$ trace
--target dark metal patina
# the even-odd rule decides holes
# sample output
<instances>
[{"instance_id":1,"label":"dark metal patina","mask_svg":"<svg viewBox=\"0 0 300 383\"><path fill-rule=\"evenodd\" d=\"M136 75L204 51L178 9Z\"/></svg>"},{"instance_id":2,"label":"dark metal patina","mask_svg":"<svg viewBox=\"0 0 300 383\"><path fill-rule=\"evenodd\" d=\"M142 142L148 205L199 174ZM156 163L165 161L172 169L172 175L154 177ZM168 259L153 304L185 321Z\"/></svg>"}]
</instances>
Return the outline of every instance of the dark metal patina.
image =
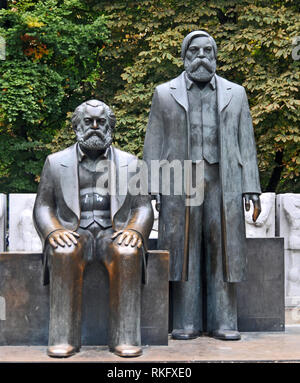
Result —
<instances>
[{"instance_id":1,"label":"dark metal patina","mask_svg":"<svg viewBox=\"0 0 300 383\"><path fill-rule=\"evenodd\" d=\"M157 87L154 93L144 147L144 159L150 165L152 160L179 160L182 164L186 160L192 160L192 173L186 177L186 192L190 190L191 183L195 181L194 172L199 161L204 161L204 200L201 206L186 206L186 195L157 195L160 213L158 247L170 250L170 278L172 282L173 308L173 339L187 339L196 337L205 329L202 322L203 296L202 285L205 278L207 309L207 330L219 339L240 339L237 329L237 312L236 283L244 279L246 267L245 232L243 210L243 197L248 211L251 199L254 205L254 222L260 213L260 186L253 129L245 88L216 75L217 46L213 38L206 31L194 31L186 36L182 44L182 55L185 71L176 78Z\"/></svg>"}]
</instances>

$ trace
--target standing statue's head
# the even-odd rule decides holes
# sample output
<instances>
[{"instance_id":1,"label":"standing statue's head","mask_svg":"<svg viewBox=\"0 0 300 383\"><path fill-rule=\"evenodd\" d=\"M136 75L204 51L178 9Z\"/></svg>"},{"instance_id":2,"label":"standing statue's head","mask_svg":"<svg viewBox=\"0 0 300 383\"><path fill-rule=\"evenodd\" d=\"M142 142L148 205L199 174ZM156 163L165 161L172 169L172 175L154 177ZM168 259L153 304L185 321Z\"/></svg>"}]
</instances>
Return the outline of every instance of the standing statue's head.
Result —
<instances>
[{"instance_id":1,"label":"standing statue's head","mask_svg":"<svg viewBox=\"0 0 300 383\"><path fill-rule=\"evenodd\" d=\"M181 51L181 55L187 75L192 80L198 82L209 82L214 75L216 70L217 46L215 40L207 32L199 30L201 31L194 31L188 34L184 39L182 45Z\"/></svg>"},{"instance_id":2,"label":"standing statue's head","mask_svg":"<svg viewBox=\"0 0 300 383\"><path fill-rule=\"evenodd\" d=\"M75 132L78 142L83 149L102 151L111 145L113 138L113 132L116 122L116 117L112 111L104 102L96 100L90 100L79 105L75 110L72 117L72 125Z\"/></svg>"}]
</instances>

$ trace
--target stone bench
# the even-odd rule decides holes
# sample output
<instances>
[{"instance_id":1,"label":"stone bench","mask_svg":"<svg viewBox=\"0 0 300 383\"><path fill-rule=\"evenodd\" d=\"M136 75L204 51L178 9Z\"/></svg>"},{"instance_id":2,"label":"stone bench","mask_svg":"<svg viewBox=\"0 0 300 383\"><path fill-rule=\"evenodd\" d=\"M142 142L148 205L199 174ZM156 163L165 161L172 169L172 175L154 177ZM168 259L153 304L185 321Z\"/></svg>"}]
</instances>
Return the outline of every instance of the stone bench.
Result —
<instances>
[{"instance_id":1,"label":"stone bench","mask_svg":"<svg viewBox=\"0 0 300 383\"><path fill-rule=\"evenodd\" d=\"M20 252L0 253L0 345L46 345L48 341L49 309L49 286L42 286L42 266L40 253ZM148 251L148 283L142 286L142 305L141 332L143 345L168 345L168 339L169 285L168 281L169 259L169 253L165 251ZM99 263L95 262L88 265L85 271L84 278L82 318L82 345L107 345L108 323L108 277L106 269Z\"/></svg>"}]
</instances>

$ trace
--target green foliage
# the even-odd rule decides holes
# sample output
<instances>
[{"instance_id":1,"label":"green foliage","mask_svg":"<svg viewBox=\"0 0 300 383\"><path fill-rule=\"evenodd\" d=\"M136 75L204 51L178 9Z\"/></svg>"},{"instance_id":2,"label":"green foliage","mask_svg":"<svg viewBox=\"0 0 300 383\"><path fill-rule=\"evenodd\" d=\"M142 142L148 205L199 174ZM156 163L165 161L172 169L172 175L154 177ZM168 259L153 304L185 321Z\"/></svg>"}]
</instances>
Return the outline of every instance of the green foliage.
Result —
<instances>
[{"instance_id":1,"label":"green foliage","mask_svg":"<svg viewBox=\"0 0 300 383\"><path fill-rule=\"evenodd\" d=\"M145 133L154 87L179 75L183 69L180 57L181 44L184 36L192 30L205 29L213 35L218 45L218 74L245 87L249 98L255 131L262 185L264 190L282 192L289 191L300 192L299 115L299 62L292 59L293 39L300 31L299 13L296 3L290 0L267 1L263 0L216 0L208 1L176 0L113 1L73 0L58 1L20 0L11 3L10 10L0 12L0 34L6 37L8 44L7 60L0 62L0 163L0 191L34 191L42 163L47 153L59 150L73 142L74 138L68 119L69 115L82 100L95 97L112 106L117 116L115 144L123 149L141 156Z\"/></svg>"},{"instance_id":2,"label":"green foliage","mask_svg":"<svg viewBox=\"0 0 300 383\"><path fill-rule=\"evenodd\" d=\"M102 80L96 92L115 105L118 122L116 141L123 148L141 155L144 136L152 96L155 86L176 76L182 71L183 67L180 57L181 44L185 35L193 30L204 29L213 34L218 46L218 74L245 87L249 98L257 143L262 186L264 190L291 191L300 192L299 113L299 62L292 59L293 39L300 31L299 11L292 1L221 1L150 0L141 2L129 1L102 2L98 9L107 16L112 35L112 41L103 49ZM280 183L273 182L274 174L278 169L280 174ZM282 154L281 162L277 163L278 152Z\"/></svg>"},{"instance_id":3,"label":"green foliage","mask_svg":"<svg viewBox=\"0 0 300 383\"><path fill-rule=\"evenodd\" d=\"M108 41L108 33L103 15L94 13L92 9L93 1L67 0L24 1L12 2L9 10L0 10L0 35L6 39L6 60L0 62L0 188L1 192L35 192L45 157L55 146L56 137L63 131L69 132L66 123L67 113L91 95L96 86L95 75L98 71L98 60L103 44Z\"/></svg>"}]
</instances>

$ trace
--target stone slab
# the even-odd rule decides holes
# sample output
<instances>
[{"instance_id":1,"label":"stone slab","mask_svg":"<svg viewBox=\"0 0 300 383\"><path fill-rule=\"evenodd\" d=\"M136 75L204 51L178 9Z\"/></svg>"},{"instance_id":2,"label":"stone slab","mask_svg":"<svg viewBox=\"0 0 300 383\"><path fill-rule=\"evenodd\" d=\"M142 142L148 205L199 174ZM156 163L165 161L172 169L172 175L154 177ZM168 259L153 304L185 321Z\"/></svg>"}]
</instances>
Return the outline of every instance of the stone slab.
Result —
<instances>
[{"instance_id":1,"label":"stone slab","mask_svg":"<svg viewBox=\"0 0 300 383\"><path fill-rule=\"evenodd\" d=\"M42 245L34 226L32 216L33 208L36 196L34 193L13 193L9 195L9 251L19 251L42 252Z\"/></svg>"},{"instance_id":2,"label":"stone slab","mask_svg":"<svg viewBox=\"0 0 300 383\"><path fill-rule=\"evenodd\" d=\"M300 250L293 250L285 249L284 254L285 252L285 303L286 307L295 308L300 306Z\"/></svg>"},{"instance_id":3,"label":"stone slab","mask_svg":"<svg viewBox=\"0 0 300 383\"><path fill-rule=\"evenodd\" d=\"M13 253L0 253L0 345L46 345L48 341L49 309L49 286L42 286L41 253ZM142 287L142 316L141 320L142 344L147 345L168 345L168 296L169 292L168 279L169 257L168 252L149 252L148 261L148 284ZM82 332L82 345L107 345L108 311L108 280L105 268L96 263L87 267L84 278Z\"/></svg>"},{"instance_id":4,"label":"stone slab","mask_svg":"<svg viewBox=\"0 0 300 383\"><path fill-rule=\"evenodd\" d=\"M291 250L296 250L300 251L300 194L292 193L287 193L283 194L278 194L276 198L276 235L285 238L285 243L284 248Z\"/></svg>"},{"instance_id":5,"label":"stone slab","mask_svg":"<svg viewBox=\"0 0 300 383\"><path fill-rule=\"evenodd\" d=\"M2 253L0 256L0 295L2 298L2 320L0 320L0 345L40 345L47 344L47 333L49 313L49 287L42 285L41 254L25 253Z\"/></svg>"},{"instance_id":6,"label":"stone slab","mask_svg":"<svg viewBox=\"0 0 300 383\"><path fill-rule=\"evenodd\" d=\"M276 197L275 193L262 193L260 197L261 205L261 213L258 218L256 222L253 222L252 216L253 214L253 205L252 203L249 211L244 211L245 215L245 219L246 237L251 238L258 238L275 237L275 201Z\"/></svg>"},{"instance_id":7,"label":"stone slab","mask_svg":"<svg viewBox=\"0 0 300 383\"><path fill-rule=\"evenodd\" d=\"M6 239L6 235L7 215L7 197L5 194L1 193L0 196L0 252L1 252L5 251Z\"/></svg>"},{"instance_id":8,"label":"stone slab","mask_svg":"<svg viewBox=\"0 0 300 383\"><path fill-rule=\"evenodd\" d=\"M150 202L152 203L152 207L154 215L154 220L153 225L149 238L152 239L157 239L158 237L158 231L159 219L159 215L158 210L157 212L155 205L156 207L156 202L157 201L153 200Z\"/></svg>"},{"instance_id":9,"label":"stone slab","mask_svg":"<svg viewBox=\"0 0 300 383\"><path fill-rule=\"evenodd\" d=\"M247 268L246 281L237 284L238 312L238 327L240 331L250 332L269 331L284 331L285 323L285 314L284 297L285 293L284 282L284 251L283 238L247 238L247 252L248 264ZM170 312L169 316L170 326L169 331L172 331L172 288L170 291ZM157 241L152 238L149 242L149 248L155 249L157 245Z\"/></svg>"},{"instance_id":10,"label":"stone slab","mask_svg":"<svg viewBox=\"0 0 300 383\"><path fill-rule=\"evenodd\" d=\"M278 194L276 200L276 231L277 235L284 238L285 258L285 282L286 290L285 303L286 307L300 307L300 194L287 193L285 194Z\"/></svg>"},{"instance_id":11,"label":"stone slab","mask_svg":"<svg viewBox=\"0 0 300 383\"><path fill-rule=\"evenodd\" d=\"M284 331L285 325L285 315L284 298L285 294L284 283L284 243L283 238L247 238L247 256L248 260L246 281L242 282L238 284L238 327L240 331Z\"/></svg>"},{"instance_id":12,"label":"stone slab","mask_svg":"<svg viewBox=\"0 0 300 383\"><path fill-rule=\"evenodd\" d=\"M108 346L83 346L80 353L66 359L51 358L46 355L46 346L33 346L29 347L19 346L0 346L0 362L29 362L56 363L71 364L69 368L77 368L72 363L90 362L94 364L97 378L102 373L103 363L109 363L113 366L105 366L105 372L104 381L110 381L107 377L107 370L116 366L120 369L136 368L144 370L148 365L151 370L151 363L171 362L175 363L182 362L192 369L192 377L203 373L204 365L197 363L226 362L224 366L224 374L234 372L227 363L236 362L244 362L248 363L259 362L287 362L300 362L300 326L287 326L286 332L263 332L241 333L241 341L224 341L204 336L191 340L182 341L170 339L168 346L155 346L143 347L143 355L137 358L125 359L109 352ZM210 375L214 370L218 370L223 366L214 364L207 367ZM195 361L200 370L194 374L193 369L196 363L191 363ZM129 367L128 363L133 363L138 367ZM142 374L141 382L148 378ZM234 366L240 371L243 366ZM125 377L124 381L135 381ZM165 379L153 379L153 382ZM151 371L147 371L150 379ZM253 365L249 365L252 371ZM181 381L189 381L188 378Z\"/></svg>"},{"instance_id":13,"label":"stone slab","mask_svg":"<svg viewBox=\"0 0 300 383\"><path fill-rule=\"evenodd\" d=\"M296 307L286 307L285 310L285 322L286 326L293 325L299 325L300 327L300 306Z\"/></svg>"}]
</instances>

